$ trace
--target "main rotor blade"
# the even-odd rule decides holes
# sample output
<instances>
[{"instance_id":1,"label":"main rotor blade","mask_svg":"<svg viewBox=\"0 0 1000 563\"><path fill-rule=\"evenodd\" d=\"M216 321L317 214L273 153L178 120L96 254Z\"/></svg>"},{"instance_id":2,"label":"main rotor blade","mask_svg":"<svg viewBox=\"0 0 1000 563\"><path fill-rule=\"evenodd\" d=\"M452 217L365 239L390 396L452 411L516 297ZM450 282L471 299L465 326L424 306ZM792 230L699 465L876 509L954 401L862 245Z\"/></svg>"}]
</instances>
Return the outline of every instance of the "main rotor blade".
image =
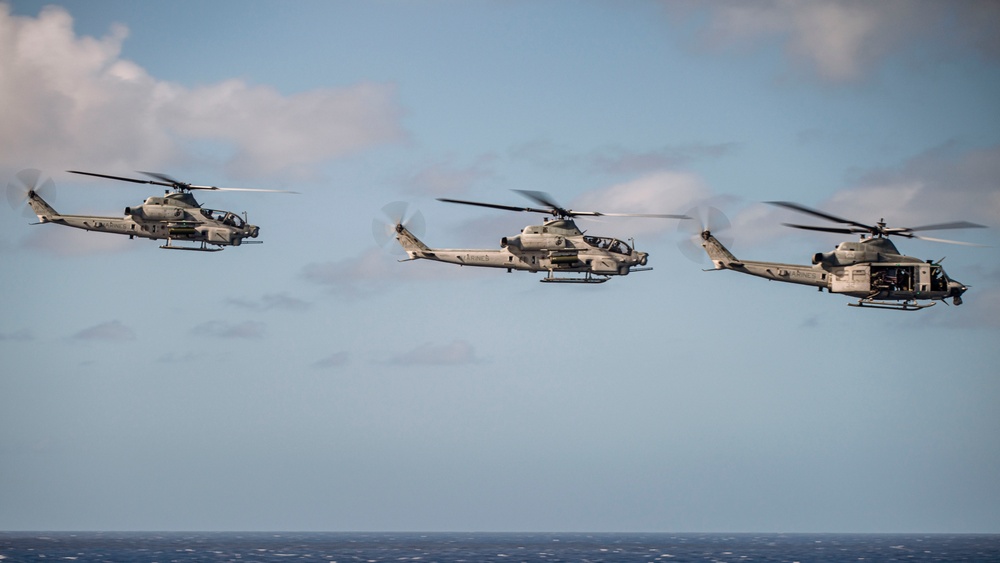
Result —
<instances>
[{"instance_id":1,"label":"main rotor blade","mask_svg":"<svg viewBox=\"0 0 1000 563\"><path fill-rule=\"evenodd\" d=\"M610 214L590 211L576 211L567 209L559 205L550 194L541 191L523 190L515 190L514 191L538 203L549 207L547 212L555 216L564 217L589 216L610 216Z\"/></svg>"},{"instance_id":2,"label":"main rotor blade","mask_svg":"<svg viewBox=\"0 0 1000 563\"><path fill-rule=\"evenodd\" d=\"M534 201L539 204L544 205L556 210L562 210L563 208L555 202L551 195L541 191L523 190L514 189L514 191L525 197Z\"/></svg>"},{"instance_id":3,"label":"main rotor blade","mask_svg":"<svg viewBox=\"0 0 1000 563\"><path fill-rule=\"evenodd\" d=\"M552 196L544 192L527 190L512 190L542 205L550 206L550 212L555 212L561 215L570 216L624 217L658 218L681 219L690 219L687 215L665 214L618 213L608 213L596 211L577 211L564 208L557 203Z\"/></svg>"},{"instance_id":4,"label":"main rotor blade","mask_svg":"<svg viewBox=\"0 0 1000 563\"><path fill-rule=\"evenodd\" d=\"M539 209L527 207L519 207L495 204L445 198L437 198L438 201L460 204L470 205L519 212L532 212L548 214L552 213L552 209Z\"/></svg>"},{"instance_id":5,"label":"main rotor blade","mask_svg":"<svg viewBox=\"0 0 1000 563\"><path fill-rule=\"evenodd\" d=\"M648 214L626 213L612 213L594 212L597 216L618 217L627 217L650 218L679 219L691 219L693 218L687 215L667 214ZM578 214L583 213L574 211L573 214Z\"/></svg>"},{"instance_id":6,"label":"main rotor blade","mask_svg":"<svg viewBox=\"0 0 1000 563\"><path fill-rule=\"evenodd\" d=\"M957 222L945 223L921 226L907 229L909 231L919 231L936 230L955 229L978 228L987 228L986 226L965 221L961 221Z\"/></svg>"},{"instance_id":7,"label":"main rotor blade","mask_svg":"<svg viewBox=\"0 0 1000 563\"><path fill-rule=\"evenodd\" d=\"M549 207L544 209L540 208L510 206L506 205L442 198L438 198L438 201L478 206L511 211L540 213L560 217L628 217L651 218L684 219L690 219L687 215L665 214L608 213L593 211L578 211L566 209L558 205L551 196L543 192L524 190L512 190L538 203Z\"/></svg>"},{"instance_id":8,"label":"main rotor blade","mask_svg":"<svg viewBox=\"0 0 1000 563\"><path fill-rule=\"evenodd\" d=\"M875 227L850 220L845 219L822 212L793 202L777 201L766 202L766 203L786 208L800 212L812 215L835 222L852 225L864 228L866 232L874 231Z\"/></svg>"},{"instance_id":9,"label":"main rotor blade","mask_svg":"<svg viewBox=\"0 0 1000 563\"><path fill-rule=\"evenodd\" d=\"M288 190L270 189L238 188L209 186L193 185L185 185L185 189L194 190L226 191L254 192L279 193L300 194L300 192Z\"/></svg>"},{"instance_id":10,"label":"main rotor blade","mask_svg":"<svg viewBox=\"0 0 1000 563\"><path fill-rule=\"evenodd\" d=\"M173 186L189 186L186 183L180 182L173 178L165 174L153 172L139 171L137 172L151 177L167 183Z\"/></svg>"},{"instance_id":11,"label":"main rotor blade","mask_svg":"<svg viewBox=\"0 0 1000 563\"><path fill-rule=\"evenodd\" d=\"M161 173L138 171L142 173L158 180L144 180L111 175L70 170L67 172L78 174L123 181L141 184L148 184L165 186L180 190L200 190L223 191L269 192L270 193L287 193L298 194L299 192L287 190L240 188L228 188L212 186L194 185L178 181L167 175Z\"/></svg>"},{"instance_id":12,"label":"main rotor blade","mask_svg":"<svg viewBox=\"0 0 1000 563\"><path fill-rule=\"evenodd\" d=\"M830 227L825 227L782 223L783 226L815 231L848 234L865 233L870 232L869 229L848 228Z\"/></svg>"},{"instance_id":13,"label":"main rotor blade","mask_svg":"<svg viewBox=\"0 0 1000 563\"><path fill-rule=\"evenodd\" d=\"M68 170L67 172L78 174L111 179L135 183L161 185L171 187L175 186L173 183L169 183L147 180L143 180L131 178L103 174L86 172L82 171Z\"/></svg>"},{"instance_id":14,"label":"main rotor blade","mask_svg":"<svg viewBox=\"0 0 1000 563\"><path fill-rule=\"evenodd\" d=\"M909 238L913 238L930 241L942 243L953 244L977 247L989 247L988 245L984 245L980 244L961 241L957 241L945 239L935 238L916 235L903 235Z\"/></svg>"}]
</instances>

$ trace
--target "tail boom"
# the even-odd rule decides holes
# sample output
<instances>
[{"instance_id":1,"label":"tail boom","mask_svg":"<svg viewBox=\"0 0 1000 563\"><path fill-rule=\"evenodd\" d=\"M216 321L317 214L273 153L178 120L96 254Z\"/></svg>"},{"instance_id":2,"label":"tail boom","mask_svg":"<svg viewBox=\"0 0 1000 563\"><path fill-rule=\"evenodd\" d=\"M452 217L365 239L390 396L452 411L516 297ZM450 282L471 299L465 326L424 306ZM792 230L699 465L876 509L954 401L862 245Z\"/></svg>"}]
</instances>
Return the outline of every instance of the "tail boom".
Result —
<instances>
[{"instance_id":1,"label":"tail boom","mask_svg":"<svg viewBox=\"0 0 1000 563\"><path fill-rule=\"evenodd\" d=\"M830 275L819 266L813 266L770 262L750 261L739 260L708 231L703 231L702 236L702 245L717 270L726 269L771 280L825 288L830 288Z\"/></svg>"}]
</instances>

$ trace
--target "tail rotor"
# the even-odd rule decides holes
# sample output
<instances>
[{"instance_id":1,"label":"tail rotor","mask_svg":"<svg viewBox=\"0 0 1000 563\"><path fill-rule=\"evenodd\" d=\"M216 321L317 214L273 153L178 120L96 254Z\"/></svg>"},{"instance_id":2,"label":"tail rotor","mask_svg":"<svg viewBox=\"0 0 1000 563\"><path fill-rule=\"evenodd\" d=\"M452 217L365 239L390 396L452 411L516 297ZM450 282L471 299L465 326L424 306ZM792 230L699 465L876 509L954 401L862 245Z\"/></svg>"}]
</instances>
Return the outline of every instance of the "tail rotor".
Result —
<instances>
[{"instance_id":1,"label":"tail rotor","mask_svg":"<svg viewBox=\"0 0 1000 563\"><path fill-rule=\"evenodd\" d=\"M421 212L412 207L408 202L397 201L385 205L381 211L383 216L373 219L372 224L373 237L377 245L383 248L389 248L395 238L397 225L401 225L419 238L423 235L425 228L425 221ZM399 254L404 252L401 247L395 245L391 252Z\"/></svg>"},{"instance_id":2,"label":"tail rotor","mask_svg":"<svg viewBox=\"0 0 1000 563\"><path fill-rule=\"evenodd\" d=\"M728 233L731 223L725 214L719 209L709 206L693 208L685 214L693 218L679 222L678 231L685 237L678 243L678 247L683 254L691 260L697 263L703 263L708 257L701 245L703 233L709 232L725 246L730 246L732 241L732 235Z\"/></svg>"},{"instance_id":3,"label":"tail rotor","mask_svg":"<svg viewBox=\"0 0 1000 563\"><path fill-rule=\"evenodd\" d=\"M42 179L42 171L35 169L24 169L17 173L14 179L7 184L6 193L8 202L12 209L29 219L36 216L28 203L30 194L36 194L51 203L55 201L55 185L51 178Z\"/></svg>"}]
</instances>

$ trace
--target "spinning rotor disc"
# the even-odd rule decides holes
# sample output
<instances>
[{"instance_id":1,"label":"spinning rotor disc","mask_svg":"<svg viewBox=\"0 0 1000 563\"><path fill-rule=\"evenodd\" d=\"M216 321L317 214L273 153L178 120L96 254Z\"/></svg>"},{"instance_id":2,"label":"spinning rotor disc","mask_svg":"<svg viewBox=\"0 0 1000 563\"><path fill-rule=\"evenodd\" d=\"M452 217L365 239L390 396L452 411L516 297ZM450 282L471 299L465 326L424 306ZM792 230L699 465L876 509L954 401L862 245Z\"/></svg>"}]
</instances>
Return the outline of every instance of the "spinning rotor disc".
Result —
<instances>
[{"instance_id":1,"label":"spinning rotor disc","mask_svg":"<svg viewBox=\"0 0 1000 563\"><path fill-rule=\"evenodd\" d=\"M733 238L728 232L731 227L731 223L726 215L719 209L709 206L693 208L687 212L691 219L679 222L678 232L686 236L678 243L678 247L683 254L691 260L697 263L704 263L708 257L701 245L703 232L708 231L724 246L730 246Z\"/></svg>"},{"instance_id":2,"label":"spinning rotor disc","mask_svg":"<svg viewBox=\"0 0 1000 563\"><path fill-rule=\"evenodd\" d=\"M27 218L35 217L33 210L27 203L29 194L34 192L50 203L55 203L55 185L50 177L40 182L42 171L35 169L24 169L17 173L14 180L9 181L6 190L8 204L16 211Z\"/></svg>"},{"instance_id":3,"label":"spinning rotor disc","mask_svg":"<svg viewBox=\"0 0 1000 563\"><path fill-rule=\"evenodd\" d=\"M382 209L382 217L376 217L372 222L372 229L373 237L377 245L383 248L392 248L393 253L402 253L402 248L393 248L389 245L395 240L397 225L402 225L419 239L425 231L425 221L421 212L413 207L408 203L403 201L397 201L385 205Z\"/></svg>"},{"instance_id":4,"label":"spinning rotor disc","mask_svg":"<svg viewBox=\"0 0 1000 563\"><path fill-rule=\"evenodd\" d=\"M260 192L277 193L299 193L293 191L285 190L244 188L230 188L202 185L196 185L179 181L165 174L153 172L138 172L156 180L144 180L119 176L73 170L69 170L70 173L97 177L133 183L165 186L171 188L177 192L196 190L225 191Z\"/></svg>"},{"instance_id":5,"label":"spinning rotor disc","mask_svg":"<svg viewBox=\"0 0 1000 563\"><path fill-rule=\"evenodd\" d=\"M848 227L828 227L782 223L786 226L806 230L846 234L867 234L872 237L878 237L899 236L944 243L972 246L984 246L973 243L921 236L913 233L920 231L977 228L986 228L983 225L962 221L925 225L917 227L887 227L883 218L876 225L869 225L851 220L838 217L797 203L784 201L772 201L767 203L802 213L825 219L832 222L848 225Z\"/></svg>"},{"instance_id":6,"label":"spinning rotor disc","mask_svg":"<svg viewBox=\"0 0 1000 563\"><path fill-rule=\"evenodd\" d=\"M548 194L544 192L527 190L511 190L545 207L541 208L512 206L446 198L438 198L438 201L491 208L511 211L540 213L559 218L586 217L629 217L652 218L687 219L691 218L685 215L663 214L615 213L607 213L595 211L578 211L565 208L561 206Z\"/></svg>"}]
</instances>

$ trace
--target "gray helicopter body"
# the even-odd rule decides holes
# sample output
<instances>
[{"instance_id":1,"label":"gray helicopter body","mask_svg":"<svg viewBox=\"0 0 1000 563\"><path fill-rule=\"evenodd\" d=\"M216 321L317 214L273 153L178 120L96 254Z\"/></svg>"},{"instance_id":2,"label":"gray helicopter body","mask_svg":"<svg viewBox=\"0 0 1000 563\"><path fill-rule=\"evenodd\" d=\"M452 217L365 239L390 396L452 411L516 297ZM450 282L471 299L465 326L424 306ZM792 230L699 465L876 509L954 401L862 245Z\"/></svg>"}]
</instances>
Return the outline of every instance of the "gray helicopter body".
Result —
<instances>
[{"instance_id":1,"label":"gray helicopter body","mask_svg":"<svg viewBox=\"0 0 1000 563\"><path fill-rule=\"evenodd\" d=\"M914 235L913 231L938 229L983 227L966 222L935 225L913 228L887 229L883 222L870 226L845 220L796 204L785 202L770 202L794 210L853 225L851 229L786 225L811 230L838 232L869 232L871 236L862 235L862 240L837 244L834 251L817 253L812 257L813 266L737 259L707 228L700 233L700 243L717 269L726 269L771 280L810 286L860 299L851 306L883 308L902 310L915 310L932 306L934 302L952 298L955 305L962 305L962 295L968 288L964 284L949 278L940 264L901 254L887 236L894 235L960 244L969 244Z\"/></svg>"},{"instance_id":2,"label":"gray helicopter body","mask_svg":"<svg viewBox=\"0 0 1000 563\"><path fill-rule=\"evenodd\" d=\"M143 204L133 207L125 207L125 217L115 217L60 214L35 192L29 192L28 202L41 223L50 223L92 231L127 235L131 238L137 237L168 242L160 248L192 250L222 250L207 248L208 244L219 246L239 246L245 238L256 238L259 234L259 227L248 223L236 213L202 208L190 193L170 193L160 197L149 197ZM201 247L175 246L174 241L185 241L201 243Z\"/></svg>"},{"instance_id":3,"label":"gray helicopter body","mask_svg":"<svg viewBox=\"0 0 1000 563\"><path fill-rule=\"evenodd\" d=\"M615 238L586 235L577 226L572 218L577 216L598 217L632 217L686 219L686 215L606 213L591 211L578 211L562 208L545 192L513 190L545 207L538 208L513 206L442 198L438 201L520 212L540 213L552 216L541 225L529 225L519 235L501 238L500 249L444 249L428 247L407 227L401 216L393 217L395 238L406 252L410 260L423 259L467 266L501 268L511 271L548 272L542 282L579 283L602 283L614 276L623 276L635 271L647 271L648 253L637 251L633 246ZM375 232L379 233L379 226L375 223ZM383 209L390 216L389 206Z\"/></svg>"},{"instance_id":4,"label":"gray helicopter body","mask_svg":"<svg viewBox=\"0 0 1000 563\"><path fill-rule=\"evenodd\" d=\"M552 219L542 225L525 227L519 235L501 238L501 249L437 249L428 247L401 224L396 225L396 237L410 259L425 259L467 266L503 268L509 272L516 270L535 272L546 271L550 275L541 281L580 282L596 283L607 280L607 276L626 275L630 272L646 270L648 254L634 249L628 244L615 238L584 235L571 219ZM555 277L557 273L583 273L588 275L583 278Z\"/></svg>"},{"instance_id":5,"label":"gray helicopter body","mask_svg":"<svg viewBox=\"0 0 1000 563\"><path fill-rule=\"evenodd\" d=\"M259 227L248 223L245 214L241 216L233 212L216 210L201 207L192 194L192 190L278 192L293 193L282 190L267 190L193 185L177 181L163 174L142 172L156 180L146 180L86 172L68 171L72 173L141 184L151 184L170 187L163 196L148 197L141 205L125 208L123 217L60 214L38 192L53 188L51 179L40 183L40 170L27 169L17 173L17 181L8 185L8 199L14 207L25 199L40 223L50 223L79 229L167 241L159 248L180 250L217 251L227 246L238 246L259 235ZM176 242L195 242L198 246L177 245Z\"/></svg>"},{"instance_id":6,"label":"gray helicopter body","mask_svg":"<svg viewBox=\"0 0 1000 563\"><path fill-rule=\"evenodd\" d=\"M759 261L739 260L709 232L702 233L702 246L708 254L716 269L727 269L771 280L810 286L861 299L854 305L908 310L926 307L930 304L919 304L920 300L931 301L952 298L956 306L962 303L961 296L968 288L959 282L949 279L942 266L897 253L886 253L887 247L895 248L889 240L874 238L856 242L842 242L834 252L817 254L813 259L822 258L812 266Z\"/></svg>"}]
</instances>

